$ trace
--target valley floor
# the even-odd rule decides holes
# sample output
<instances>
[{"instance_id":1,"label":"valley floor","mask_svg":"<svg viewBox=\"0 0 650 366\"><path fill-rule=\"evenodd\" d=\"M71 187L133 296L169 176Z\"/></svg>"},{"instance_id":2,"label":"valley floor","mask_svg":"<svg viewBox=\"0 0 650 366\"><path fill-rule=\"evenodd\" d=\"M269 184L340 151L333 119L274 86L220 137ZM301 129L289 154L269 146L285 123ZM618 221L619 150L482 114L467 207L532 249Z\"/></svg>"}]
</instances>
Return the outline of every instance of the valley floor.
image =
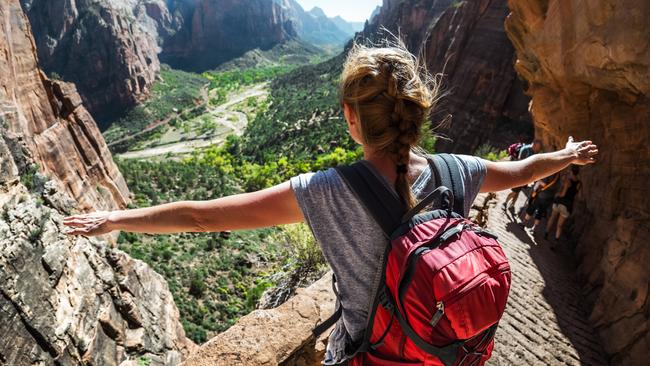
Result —
<instances>
[{"instance_id":1,"label":"valley floor","mask_svg":"<svg viewBox=\"0 0 650 366\"><path fill-rule=\"evenodd\" d=\"M232 134L240 136L249 122L249 117L246 112L256 112L247 106L249 99L257 103L266 99L268 93L267 88L268 83L259 83L230 94L226 102L216 106L209 106L204 117L208 115L213 126L211 130L199 135L182 131L178 128L169 129L159 138L151 142L147 148L129 151L121 154L115 154L119 158L129 159L136 158L150 158L170 154L174 155L190 153L198 149L223 143L228 135ZM164 124L169 123L170 117L161 123ZM205 96L206 103L212 95ZM138 131L134 136L143 133ZM122 139L114 143L125 141ZM156 127L161 125L156 123Z\"/></svg>"}]
</instances>

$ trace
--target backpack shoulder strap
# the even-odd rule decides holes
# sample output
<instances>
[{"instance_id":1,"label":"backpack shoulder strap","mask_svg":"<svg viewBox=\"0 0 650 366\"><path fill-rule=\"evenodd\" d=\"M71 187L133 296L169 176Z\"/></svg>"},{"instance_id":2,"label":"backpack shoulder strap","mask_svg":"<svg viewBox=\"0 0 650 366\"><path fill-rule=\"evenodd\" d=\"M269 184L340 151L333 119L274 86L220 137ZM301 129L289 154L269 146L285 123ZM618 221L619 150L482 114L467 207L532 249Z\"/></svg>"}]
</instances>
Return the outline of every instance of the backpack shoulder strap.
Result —
<instances>
[{"instance_id":1,"label":"backpack shoulder strap","mask_svg":"<svg viewBox=\"0 0 650 366\"><path fill-rule=\"evenodd\" d=\"M460 167L455 158L450 154L441 154L443 153L434 155L430 161L433 165L437 186L444 186L452 190L454 201L453 211L465 218L464 208L465 194L460 173Z\"/></svg>"},{"instance_id":2,"label":"backpack shoulder strap","mask_svg":"<svg viewBox=\"0 0 650 366\"><path fill-rule=\"evenodd\" d=\"M387 238L390 238L392 233L401 222L401 218L406 210L405 206L384 183L363 162L358 162L352 165L335 167L336 169L351 190L382 229Z\"/></svg>"},{"instance_id":3,"label":"backpack shoulder strap","mask_svg":"<svg viewBox=\"0 0 650 366\"><path fill-rule=\"evenodd\" d=\"M388 241L396 227L401 223L400 219L406 210L404 205L369 168L362 161L348 166L339 166L335 168L347 185L382 229ZM368 308L369 314L364 335L358 344L353 346L353 353L364 351L368 346L377 305L379 301L378 294L383 288L387 256L391 245L387 244L380 259L380 266L372 282L373 293L370 298ZM336 309L334 313L315 328L312 333L317 337L338 321L342 314L342 308L335 284L336 280L333 275L333 286L336 297Z\"/></svg>"}]
</instances>

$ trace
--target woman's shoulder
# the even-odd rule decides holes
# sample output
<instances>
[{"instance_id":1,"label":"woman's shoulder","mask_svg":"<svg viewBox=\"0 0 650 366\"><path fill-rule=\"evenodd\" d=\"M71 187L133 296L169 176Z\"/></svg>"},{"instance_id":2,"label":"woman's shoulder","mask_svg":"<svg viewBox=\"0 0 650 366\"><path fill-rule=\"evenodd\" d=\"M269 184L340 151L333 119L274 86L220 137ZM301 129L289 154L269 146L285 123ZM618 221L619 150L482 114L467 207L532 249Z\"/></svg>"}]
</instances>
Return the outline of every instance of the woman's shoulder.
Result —
<instances>
[{"instance_id":1,"label":"woman's shoulder","mask_svg":"<svg viewBox=\"0 0 650 366\"><path fill-rule=\"evenodd\" d=\"M329 188L335 188L340 187L342 182L339 174L335 168L330 168L312 172L304 173L295 176L290 179L291 186L295 189L306 189L313 190L317 189L321 190Z\"/></svg>"}]
</instances>

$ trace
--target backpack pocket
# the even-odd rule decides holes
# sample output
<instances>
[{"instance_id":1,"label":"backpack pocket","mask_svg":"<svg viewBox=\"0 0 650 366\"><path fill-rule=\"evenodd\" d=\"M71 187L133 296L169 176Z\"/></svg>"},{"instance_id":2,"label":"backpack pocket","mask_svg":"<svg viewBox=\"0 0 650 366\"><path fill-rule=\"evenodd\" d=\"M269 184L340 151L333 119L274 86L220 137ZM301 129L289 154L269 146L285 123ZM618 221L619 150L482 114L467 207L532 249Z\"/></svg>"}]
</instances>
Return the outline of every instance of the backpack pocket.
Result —
<instances>
[{"instance_id":1,"label":"backpack pocket","mask_svg":"<svg viewBox=\"0 0 650 366\"><path fill-rule=\"evenodd\" d=\"M458 339L469 339L482 332L499 321L504 311L510 286L511 276L509 264L505 263L481 273L458 289L450 293L441 300L444 305L444 315L449 321L450 325Z\"/></svg>"}]
</instances>

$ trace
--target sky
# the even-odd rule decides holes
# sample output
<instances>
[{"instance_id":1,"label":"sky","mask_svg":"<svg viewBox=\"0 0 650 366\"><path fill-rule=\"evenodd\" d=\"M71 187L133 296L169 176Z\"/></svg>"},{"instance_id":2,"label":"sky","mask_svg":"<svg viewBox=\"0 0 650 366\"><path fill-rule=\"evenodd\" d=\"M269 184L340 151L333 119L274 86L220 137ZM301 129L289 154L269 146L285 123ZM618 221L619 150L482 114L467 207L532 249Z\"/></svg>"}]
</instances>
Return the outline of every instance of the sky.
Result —
<instances>
[{"instance_id":1,"label":"sky","mask_svg":"<svg viewBox=\"0 0 650 366\"><path fill-rule=\"evenodd\" d=\"M375 8L382 4L382 0L296 0L307 12L316 6L321 8L329 18L339 15L344 19L348 21L362 22L369 18Z\"/></svg>"}]
</instances>

